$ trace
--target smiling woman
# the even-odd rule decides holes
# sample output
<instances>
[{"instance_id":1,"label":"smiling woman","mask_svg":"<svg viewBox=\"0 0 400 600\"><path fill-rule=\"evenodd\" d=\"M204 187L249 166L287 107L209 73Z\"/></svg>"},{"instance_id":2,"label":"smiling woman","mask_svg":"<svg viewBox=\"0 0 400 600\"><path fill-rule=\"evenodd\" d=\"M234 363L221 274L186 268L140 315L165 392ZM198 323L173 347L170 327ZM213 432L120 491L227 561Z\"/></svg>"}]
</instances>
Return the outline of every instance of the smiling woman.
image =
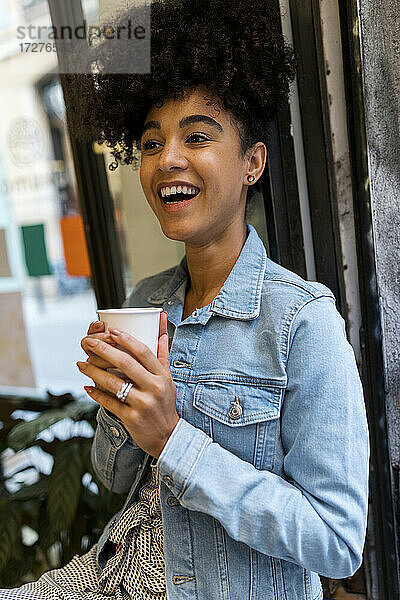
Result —
<instances>
[{"instance_id":1,"label":"smiling woman","mask_svg":"<svg viewBox=\"0 0 400 600\"><path fill-rule=\"evenodd\" d=\"M229 111L229 118L238 130L242 155L257 141L267 142L269 121L287 100L290 82L295 76L295 54L281 35L279 11L275 0L258 0L251 5L251 21L247 4L240 0L233 0L228 3L218 0L194 3L188 0L156 0L151 3L151 73L109 75L108 65L113 65L115 48L112 44L104 44L94 47L91 59L103 65L102 72L93 77L85 75L65 75L73 96L70 127L72 134L82 141L93 138L100 143L106 141L115 159L114 168L120 164L139 165L142 151L141 138L149 107L160 108L167 99L182 99L185 91L201 83L206 90L202 113L204 120L217 121L222 107ZM129 20L129 12L120 15L113 24L115 28ZM118 52L129 52L129 46L118 46ZM122 64L129 64L129 57L121 56ZM249 192L249 199L258 187L253 185Z\"/></svg>"},{"instance_id":2,"label":"smiling woman","mask_svg":"<svg viewBox=\"0 0 400 600\"><path fill-rule=\"evenodd\" d=\"M129 334L91 324L82 345L89 359L77 367L96 384L85 388L99 406L91 457L96 474L108 489L128 496L121 511L114 515L91 551L34 582L7 593L2 598L77 598L153 600L157 598L205 600L322 600L323 594L319 575L338 578L354 574L361 562L367 519L369 440L362 390L354 357L331 291L321 284L305 280L270 260L255 228L245 222L247 196L264 172L268 153L267 122L287 99L289 81L294 75L293 53L281 36L274 1L254 0L249 8L242 0L156 0L152 5L152 70L150 74L103 75L75 79L76 116L82 119L77 134L108 141L117 164L140 164L140 182L146 199L167 238L185 243L185 256L178 265L139 281L123 306L162 307L157 355ZM116 366L124 378L106 371ZM101 61L107 67L107 49Z\"/></svg>"},{"instance_id":3,"label":"smiling woman","mask_svg":"<svg viewBox=\"0 0 400 600\"><path fill-rule=\"evenodd\" d=\"M201 256L194 257L195 249L206 244L224 244L221 254L233 266L246 236L244 216L249 182L258 180L264 170L267 152L264 144L258 141L242 154L238 129L232 122L228 111L224 109L220 100L215 97L212 117L208 114L210 93L205 86L199 85L185 90L183 99L169 99L159 107L153 106L147 115L141 139L140 181L147 200L158 220L163 232L168 238L185 242L187 251L194 256L189 262L204 260L204 248ZM189 294L197 308L208 303L210 289L214 291L221 280L222 273L217 269L210 282L199 285L193 276ZM164 196L160 195L160 190L164 190ZM188 194L188 188L195 191ZM190 300L187 304L190 311Z\"/></svg>"}]
</instances>

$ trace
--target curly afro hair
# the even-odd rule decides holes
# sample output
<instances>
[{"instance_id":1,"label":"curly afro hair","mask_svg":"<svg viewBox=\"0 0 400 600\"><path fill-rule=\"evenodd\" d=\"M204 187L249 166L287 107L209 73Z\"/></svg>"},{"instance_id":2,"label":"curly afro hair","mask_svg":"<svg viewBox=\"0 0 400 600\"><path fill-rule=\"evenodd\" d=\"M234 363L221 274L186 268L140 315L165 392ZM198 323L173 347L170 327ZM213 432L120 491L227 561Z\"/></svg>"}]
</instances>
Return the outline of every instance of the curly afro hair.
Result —
<instances>
[{"instance_id":1,"label":"curly afro hair","mask_svg":"<svg viewBox=\"0 0 400 600\"><path fill-rule=\"evenodd\" d=\"M268 124L288 98L290 81L295 77L296 61L293 49L287 45L281 32L278 2L274 0L170 0L151 0L151 73L111 73L107 66L112 64L112 44L103 43L93 48L93 57L103 66L99 73L92 75L65 76L72 79L69 88L72 94L71 131L79 139L86 142L89 138L109 147L115 161L108 167L115 170L119 163L137 167L140 160L140 145L141 131L147 114L153 103L163 103L167 98L182 99L186 89L202 84L219 98L238 131L242 156L256 141L263 141L268 148ZM131 11L137 15L135 7L119 15L112 24L115 29L122 23L126 23ZM121 51L129 52L128 46Z\"/></svg>"}]
</instances>

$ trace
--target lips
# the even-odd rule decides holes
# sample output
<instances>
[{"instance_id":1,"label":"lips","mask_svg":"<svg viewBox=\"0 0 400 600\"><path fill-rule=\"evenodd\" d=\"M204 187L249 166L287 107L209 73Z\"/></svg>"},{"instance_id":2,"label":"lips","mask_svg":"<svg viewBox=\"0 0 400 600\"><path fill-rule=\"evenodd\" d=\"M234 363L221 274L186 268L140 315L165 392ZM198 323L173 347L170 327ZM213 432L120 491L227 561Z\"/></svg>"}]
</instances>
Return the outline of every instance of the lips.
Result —
<instances>
[{"instance_id":1,"label":"lips","mask_svg":"<svg viewBox=\"0 0 400 600\"><path fill-rule=\"evenodd\" d=\"M177 202L186 200L194 198L200 193L200 189L196 194L186 194L182 193L170 194L166 196L162 197L161 192L161 191L158 192L158 196L164 203L168 203L176 201Z\"/></svg>"},{"instance_id":2,"label":"lips","mask_svg":"<svg viewBox=\"0 0 400 600\"><path fill-rule=\"evenodd\" d=\"M191 205L193 200L201 193L199 192L198 194L194 195L187 199L183 199L175 202L165 202L163 198L161 204L164 211L173 213L181 211L186 209L190 205Z\"/></svg>"},{"instance_id":3,"label":"lips","mask_svg":"<svg viewBox=\"0 0 400 600\"><path fill-rule=\"evenodd\" d=\"M161 194L161 189L167 187L171 188L174 187L176 188L181 187L185 187L189 188L200 189L199 187L189 182L183 181L173 181L171 182L162 182L157 185L157 192L160 196Z\"/></svg>"}]
</instances>

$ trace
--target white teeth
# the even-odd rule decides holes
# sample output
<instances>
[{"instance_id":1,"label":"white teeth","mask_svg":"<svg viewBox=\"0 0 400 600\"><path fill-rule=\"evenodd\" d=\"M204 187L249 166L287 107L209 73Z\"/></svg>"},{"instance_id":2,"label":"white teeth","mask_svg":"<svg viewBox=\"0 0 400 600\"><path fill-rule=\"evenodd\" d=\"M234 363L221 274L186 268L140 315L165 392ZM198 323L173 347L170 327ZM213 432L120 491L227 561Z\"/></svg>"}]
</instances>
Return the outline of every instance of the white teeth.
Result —
<instances>
[{"instance_id":1,"label":"white teeth","mask_svg":"<svg viewBox=\"0 0 400 600\"><path fill-rule=\"evenodd\" d=\"M199 190L196 188L188 186L184 186L178 185L179 186L175 186L169 187L167 186L160 189L160 193L162 197L168 196L172 194L180 193L187 194L196 194Z\"/></svg>"}]
</instances>

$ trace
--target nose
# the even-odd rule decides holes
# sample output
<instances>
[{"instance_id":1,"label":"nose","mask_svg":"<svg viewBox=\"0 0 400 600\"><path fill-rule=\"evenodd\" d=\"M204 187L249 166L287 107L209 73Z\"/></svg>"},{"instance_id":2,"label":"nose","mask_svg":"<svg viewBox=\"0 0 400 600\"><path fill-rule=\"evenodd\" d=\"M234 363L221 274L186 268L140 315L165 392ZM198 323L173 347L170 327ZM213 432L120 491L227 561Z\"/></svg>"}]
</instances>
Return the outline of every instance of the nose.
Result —
<instances>
[{"instance_id":1,"label":"nose","mask_svg":"<svg viewBox=\"0 0 400 600\"><path fill-rule=\"evenodd\" d=\"M165 144L162 150L159 154L159 162L158 169L162 171L169 171L176 167L177 168L187 168L187 160L184 155L177 142L164 143Z\"/></svg>"}]
</instances>

